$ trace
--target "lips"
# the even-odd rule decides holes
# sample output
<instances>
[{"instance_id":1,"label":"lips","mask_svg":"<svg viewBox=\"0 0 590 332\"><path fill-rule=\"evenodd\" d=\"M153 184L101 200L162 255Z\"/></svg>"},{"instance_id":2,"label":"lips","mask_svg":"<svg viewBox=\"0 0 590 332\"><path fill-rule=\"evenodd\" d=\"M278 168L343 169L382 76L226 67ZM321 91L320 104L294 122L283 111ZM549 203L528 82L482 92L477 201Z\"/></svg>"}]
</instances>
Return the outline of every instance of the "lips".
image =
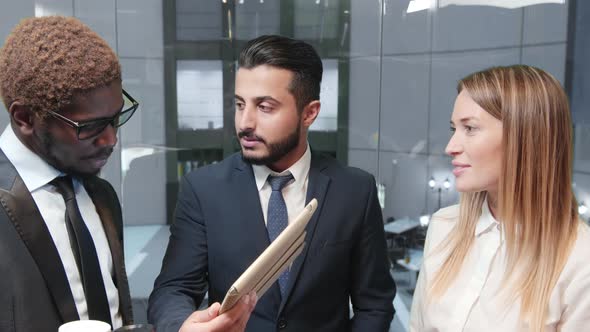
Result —
<instances>
[{"instance_id":1,"label":"lips","mask_svg":"<svg viewBox=\"0 0 590 332\"><path fill-rule=\"evenodd\" d=\"M253 131L243 131L238 133L238 137L241 145L242 147L247 149L254 148L256 145L265 143L264 142L264 140L260 137L256 135Z\"/></svg>"},{"instance_id":2,"label":"lips","mask_svg":"<svg viewBox=\"0 0 590 332\"><path fill-rule=\"evenodd\" d=\"M466 170L471 167L471 166L467 164L463 164L458 162L453 161L452 164L454 167L452 172L456 177L460 175Z\"/></svg>"},{"instance_id":3,"label":"lips","mask_svg":"<svg viewBox=\"0 0 590 332\"><path fill-rule=\"evenodd\" d=\"M90 160L94 167L95 168L99 169L105 166L108 160L108 156L107 158L96 158L90 159Z\"/></svg>"},{"instance_id":4,"label":"lips","mask_svg":"<svg viewBox=\"0 0 590 332\"><path fill-rule=\"evenodd\" d=\"M89 156L85 157L83 160L91 164L94 169L100 169L105 166L109 158L113 151L113 149L107 149L105 150L100 150L99 152Z\"/></svg>"},{"instance_id":5,"label":"lips","mask_svg":"<svg viewBox=\"0 0 590 332\"><path fill-rule=\"evenodd\" d=\"M240 141L241 145L245 148L252 148L256 146L257 144L261 143L261 141L257 139L244 137L240 139Z\"/></svg>"},{"instance_id":6,"label":"lips","mask_svg":"<svg viewBox=\"0 0 590 332\"><path fill-rule=\"evenodd\" d=\"M98 153L93 155L88 156L82 159L89 160L97 160L108 159L110 156L112 152L112 149L111 151Z\"/></svg>"}]
</instances>

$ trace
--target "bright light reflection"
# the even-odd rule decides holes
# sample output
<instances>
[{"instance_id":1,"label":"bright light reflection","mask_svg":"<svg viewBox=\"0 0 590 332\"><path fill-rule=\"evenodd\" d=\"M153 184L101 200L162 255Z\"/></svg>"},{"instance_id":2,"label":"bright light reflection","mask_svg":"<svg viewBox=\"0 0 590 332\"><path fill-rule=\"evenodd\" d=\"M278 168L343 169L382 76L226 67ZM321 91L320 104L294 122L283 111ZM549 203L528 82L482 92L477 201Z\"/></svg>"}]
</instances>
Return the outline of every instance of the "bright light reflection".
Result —
<instances>
[{"instance_id":1,"label":"bright light reflection","mask_svg":"<svg viewBox=\"0 0 590 332\"><path fill-rule=\"evenodd\" d=\"M559 4L564 4L566 0L439 0L439 4L438 7L441 8L451 5L464 6L475 5L496 7L512 9L540 4L554 3Z\"/></svg>"},{"instance_id":2,"label":"bright light reflection","mask_svg":"<svg viewBox=\"0 0 590 332\"><path fill-rule=\"evenodd\" d=\"M565 4L565 0L438 0L438 6L434 5L433 0L411 0L406 11L408 13L418 12L424 10L437 7L442 8L453 5L458 6L485 6L512 9L542 4Z\"/></svg>"},{"instance_id":3,"label":"bright light reflection","mask_svg":"<svg viewBox=\"0 0 590 332\"><path fill-rule=\"evenodd\" d=\"M431 0L411 0L409 4L408 3L407 13L410 13L424 10L429 9L431 4Z\"/></svg>"},{"instance_id":4,"label":"bright light reflection","mask_svg":"<svg viewBox=\"0 0 590 332\"><path fill-rule=\"evenodd\" d=\"M429 223L430 218L429 215L421 215L419 219L420 225L423 227L427 226Z\"/></svg>"}]
</instances>

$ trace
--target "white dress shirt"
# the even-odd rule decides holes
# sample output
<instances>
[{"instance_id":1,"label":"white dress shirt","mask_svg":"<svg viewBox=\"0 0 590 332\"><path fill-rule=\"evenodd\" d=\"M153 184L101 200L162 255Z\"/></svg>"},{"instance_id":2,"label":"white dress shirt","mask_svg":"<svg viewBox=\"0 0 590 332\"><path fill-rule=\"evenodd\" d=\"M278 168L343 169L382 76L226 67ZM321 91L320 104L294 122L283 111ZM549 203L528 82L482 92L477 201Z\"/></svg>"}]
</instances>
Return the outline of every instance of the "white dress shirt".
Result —
<instances>
[{"instance_id":1,"label":"white dress shirt","mask_svg":"<svg viewBox=\"0 0 590 332\"><path fill-rule=\"evenodd\" d=\"M503 282L506 263L506 248L502 239L501 226L491 214L486 200L483 205L482 212L475 229L475 240L466 258L460 271L447 291L439 300L428 302L425 295L430 286L436 272L443 262L446 254L440 251L439 245L449 235L459 216L459 206L455 205L439 210L432 218L424 247L424 259L414 294L410 324L410 331L442 332L473 331L483 332L488 331L529 331L528 324L520 316L520 301L506 302L504 293L498 292L507 288ZM548 313L543 331L560 331L569 332L590 331L590 244L590 230L588 226L580 224L578 237L565 266L550 297Z\"/></svg>"},{"instance_id":2,"label":"white dress shirt","mask_svg":"<svg viewBox=\"0 0 590 332\"><path fill-rule=\"evenodd\" d=\"M69 238L65 222L65 203L61 194L57 192L54 186L48 183L55 178L64 174L54 168L25 146L15 135L9 124L0 137L0 147L17 171L32 196L49 231L61 259L73 296L80 319L88 319L87 305L83 288ZM118 292L113 280L113 262L108 242L100 218L92 201L84 187L77 179L73 183L77 202L83 219L91 234L96 249L109 304L114 329L122 326L122 317L119 311L119 299Z\"/></svg>"},{"instance_id":3,"label":"white dress shirt","mask_svg":"<svg viewBox=\"0 0 590 332\"><path fill-rule=\"evenodd\" d=\"M311 161L311 151L308 143L306 151L298 161L286 170L280 173L276 173L266 166L260 165L252 165L258 190L265 223L267 223L268 204L272 190L267 180L269 175L276 176L282 176L292 174L294 179L289 182L282 190L283 197L285 201L287 209L289 223L293 221L305 207L305 202L307 191L309 172Z\"/></svg>"},{"instance_id":4,"label":"white dress shirt","mask_svg":"<svg viewBox=\"0 0 590 332\"><path fill-rule=\"evenodd\" d=\"M520 315L520 301L507 302L503 291L507 285L502 283L506 265L506 253L500 224L495 220L490 212L486 201L483 205L482 214L476 226L475 239L461 269L446 292L440 299L427 303L425 295L430 286L436 272L440 267L446 255L437 250L440 243L448 237L459 216L459 206L455 205L439 210L432 218L426 239L424 259L413 300L410 327L410 331L440 332L475 331L500 331L504 332L517 331L529 331L528 324ZM560 331L569 332L590 331L590 253L590 229L586 224L580 224L577 239L566 264L550 296L548 313L543 331Z\"/></svg>"}]
</instances>

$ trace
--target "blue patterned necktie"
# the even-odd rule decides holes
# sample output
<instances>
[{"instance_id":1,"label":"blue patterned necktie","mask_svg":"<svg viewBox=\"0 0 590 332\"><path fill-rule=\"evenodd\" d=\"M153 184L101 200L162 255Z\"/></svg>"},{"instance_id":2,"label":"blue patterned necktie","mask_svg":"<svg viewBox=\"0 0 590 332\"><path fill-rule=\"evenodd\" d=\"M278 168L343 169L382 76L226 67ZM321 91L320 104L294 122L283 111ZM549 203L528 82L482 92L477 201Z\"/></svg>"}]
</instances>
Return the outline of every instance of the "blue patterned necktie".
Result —
<instances>
[{"instance_id":1,"label":"blue patterned necktie","mask_svg":"<svg viewBox=\"0 0 590 332\"><path fill-rule=\"evenodd\" d=\"M271 187L272 192L269 200L267 218L267 229L270 241L274 241L279 235L288 225L288 216L286 204L281 191L287 183L289 183L294 177L290 174L285 176L269 176L268 181ZM281 296L284 296L290 271L288 269L280 275L278 280Z\"/></svg>"}]
</instances>

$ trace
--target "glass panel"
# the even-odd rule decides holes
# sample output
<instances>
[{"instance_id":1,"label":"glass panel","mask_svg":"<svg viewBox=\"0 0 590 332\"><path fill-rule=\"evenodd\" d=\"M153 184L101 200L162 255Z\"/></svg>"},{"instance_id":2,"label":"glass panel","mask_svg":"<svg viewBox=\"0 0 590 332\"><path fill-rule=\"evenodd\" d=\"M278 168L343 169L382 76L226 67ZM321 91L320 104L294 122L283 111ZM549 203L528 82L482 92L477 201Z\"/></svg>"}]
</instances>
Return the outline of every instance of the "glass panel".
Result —
<instances>
[{"instance_id":1,"label":"glass panel","mask_svg":"<svg viewBox=\"0 0 590 332\"><path fill-rule=\"evenodd\" d=\"M8 112L5 107L4 103L0 103L0 131L3 131L6 126L10 123L10 120Z\"/></svg>"},{"instance_id":2,"label":"glass panel","mask_svg":"<svg viewBox=\"0 0 590 332\"><path fill-rule=\"evenodd\" d=\"M222 24L223 20L222 13L222 2L219 0L176 0L176 36L177 40L192 41L222 40Z\"/></svg>"},{"instance_id":3,"label":"glass panel","mask_svg":"<svg viewBox=\"0 0 590 332\"><path fill-rule=\"evenodd\" d=\"M39 17L48 16L58 15L71 16L73 13L73 9L71 3L51 1L52 0L35 0L34 5L35 17Z\"/></svg>"},{"instance_id":4,"label":"glass panel","mask_svg":"<svg viewBox=\"0 0 590 332\"><path fill-rule=\"evenodd\" d=\"M178 130L208 129L223 128L223 83L222 64L221 60L179 60L177 63L177 94Z\"/></svg>"},{"instance_id":5,"label":"glass panel","mask_svg":"<svg viewBox=\"0 0 590 332\"><path fill-rule=\"evenodd\" d=\"M323 65L323 75L320 93L321 109L319 114L312 126L311 125L310 130L317 131L337 131L338 99L338 60L330 59L325 59L322 61Z\"/></svg>"},{"instance_id":6,"label":"glass panel","mask_svg":"<svg viewBox=\"0 0 590 332\"><path fill-rule=\"evenodd\" d=\"M340 14L340 5L346 1L324 0L294 0L294 6L295 32L293 37L306 40L317 40L321 41L325 39L336 39L340 33L346 32L338 29L344 28L339 26Z\"/></svg>"},{"instance_id":7,"label":"glass panel","mask_svg":"<svg viewBox=\"0 0 590 332\"><path fill-rule=\"evenodd\" d=\"M280 31L280 17L281 1L270 0L264 1L255 0L257 1L238 1L235 10L236 38L240 40L249 40L261 35L270 34L278 34Z\"/></svg>"}]
</instances>

